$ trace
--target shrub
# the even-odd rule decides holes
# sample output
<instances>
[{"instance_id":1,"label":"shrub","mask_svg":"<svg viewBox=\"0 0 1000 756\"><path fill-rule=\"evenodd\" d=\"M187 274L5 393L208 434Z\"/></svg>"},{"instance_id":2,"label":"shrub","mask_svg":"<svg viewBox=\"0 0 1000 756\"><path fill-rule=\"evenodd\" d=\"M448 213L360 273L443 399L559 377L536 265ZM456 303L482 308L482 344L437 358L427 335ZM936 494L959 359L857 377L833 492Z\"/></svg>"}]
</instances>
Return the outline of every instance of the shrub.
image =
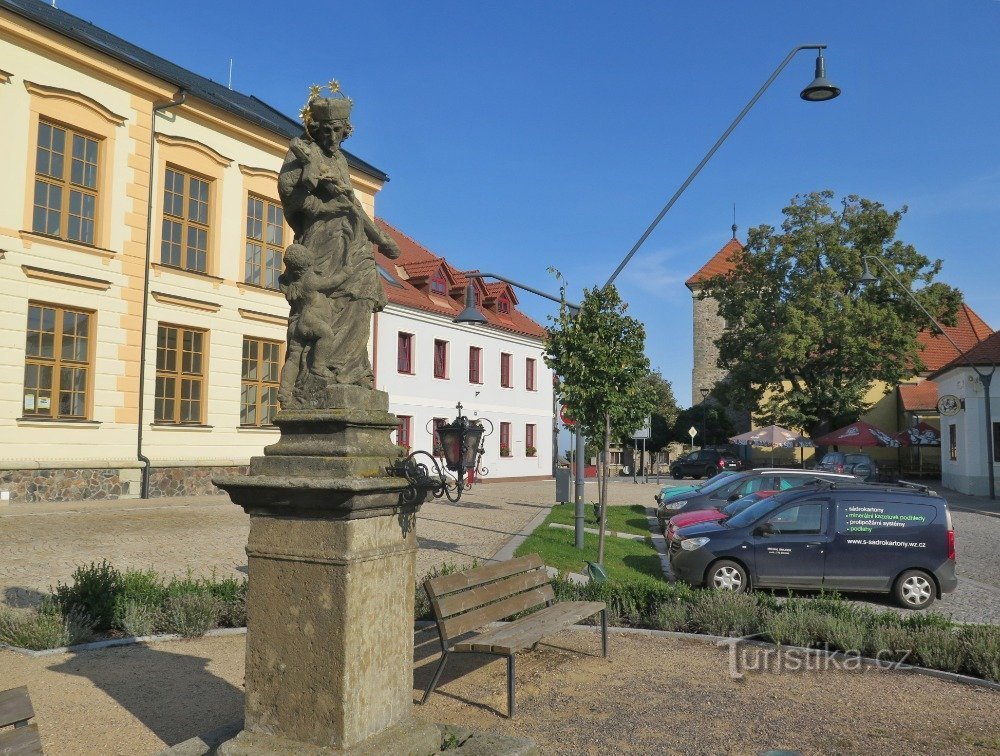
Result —
<instances>
[{"instance_id":1,"label":"shrub","mask_svg":"<svg viewBox=\"0 0 1000 756\"><path fill-rule=\"evenodd\" d=\"M117 602L116 611L120 627L130 636L139 637L152 635L159 626L161 617L159 608L136 600L128 599Z\"/></svg>"},{"instance_id":2,"label":"shrub","mask_svg":"<svg viewBox=\"0 0 1000 756\"><path fill-rule=\"evenodd\" d=\"M75 612L83 614L90 618L96 631L104 631L114 627L115 611L115 601L121 587L121 573L104 560L99 565L94 563L76 568L68 585L58 583L54 591L57 600L64 614Z\"/></svg>"},{"instance_id":3,"label":"shrub","mask_svg":"<svg viewBox=\"0 0 1000 756\"><path fill-rule=\"evenodd\" d=\"M18 612L0 607L0 643L32 650L41 650L73 645L84 642L90 638L92 630L89 619L78 610L72 610L65 615L51 611L44 606L40 609Z\"/></svg>"},{"instance_id":4,"label":"shrub","mask_svg":"<svg viewBox=\"0 0 1000 756\"><path fill-rule=\"evenodd\" d=\"M213 573L212 581L204 583L209 592L220 602L220 610L218 622L221 627L242 627L246 625L246 609L248 582L246 578L228 577L221 580L216 580Z\"/></svg>"},{"instance_id":5,"label":"shrub","mask_svg":"<svg viewBox=\"0 0 1000 756\"><path fill-rule=\"evenodd\" d=\"M958 635L964 647L966 670L971 674L996 682L1000 682L1000 628L993 626L980 625L963 627Z\"/></svg>"},{"instance_id":6,"label":"shrub","mask_svg":"<svg viewBox=\"0 0 1000 756\"><path fill-rule=\"evenodd\" d=\"M655 629L678 632L684 631L687 626L687 608L684 603L676 602L670 603L663 603L658 606L656 610L653 619Z\"/></svg>"},{"instance_id":7,"label":"shrub","mask_svg":"<svg viewBox=\"0 0 1000 756\"><path fill-rule=\"evenodd\" d=\"M914 645L913 632L901 624L891 621L896 615L887 615L878 618L881 622L872 624L865 641L864 648L864 655L876 658L884 662L899 661L905 661L909 663L915 663L912 652Z\"/></svg>"},{"instance_id":8,"label":"shrub","mask_svg":"<svg viewBox=\"0 0 1000 756\"><path fill-rule=\"evenodd\" d=\"M187 637L200 636L216 624L220 611L220 601L208 592L197 593L189 592L170 596L165 601L162 613L164 630Z\"/></svg>"},{"instance_id":9,"label":"shrub","mask_svg":"<svg viewBox=\"0 0 1000 756\"><path fill-rule=\"evenodd\" d=\"M848 616L823 615L823 621L817 624L819 633L817 639L835 649L846 652L851 651L862 652L865 647L866 639L868 635L868 625L860 618Z\"/></svg>"},{"instance_id":10,"label":"shrub","mask_svg":"<svg viewBox=\"0 0 1000 756\"><path fill-rule=\"evenodd\" d=\"M798 600L790 599L784 603L781 611L770 614L765 623L766 631L774 643L806 647L812 646L821 638L825 636L829 615L813 610Z\"/></svg>"},{"instance_id":11,"label":"shrub","mask_svg":"<svg viewBox=\"0 0 1000 756\"><path fill-rule=\"evenodd\" d=\"M945 671L959 672L965 667L966 653L966 646L958 635L949 629L931 626L912 631L913 649L921 665Z\"/></svg>"},{"instance_id":12,"label":"shrub","mask_svg":"<svg viewBox=\"0 0 1000 756\"><path fill-rule=\"evenodd\" d=\"M758 633L761 627L762 610L755 594L705 590L697 592L690 607L690 622L698 631L713 635L726 636L731 635L739 637Z\"/></svg>"},{"instance_id":13,"label":"shrub","mask_svg":"<svg viewBox=\"0 0 1000 756\"><path fill-rule=\"evenodd\" d=\"M127 611L131 622L135 622L139 614L153 615L159 610L166 596L166 590L161 577L155 571L151 570L126 570L121 575L119 591L115 599L114 618L114 625L133 635L148 635L152 631L143 633L133 632L125 622L125 616Z\"/></svg>"}]
</instances>

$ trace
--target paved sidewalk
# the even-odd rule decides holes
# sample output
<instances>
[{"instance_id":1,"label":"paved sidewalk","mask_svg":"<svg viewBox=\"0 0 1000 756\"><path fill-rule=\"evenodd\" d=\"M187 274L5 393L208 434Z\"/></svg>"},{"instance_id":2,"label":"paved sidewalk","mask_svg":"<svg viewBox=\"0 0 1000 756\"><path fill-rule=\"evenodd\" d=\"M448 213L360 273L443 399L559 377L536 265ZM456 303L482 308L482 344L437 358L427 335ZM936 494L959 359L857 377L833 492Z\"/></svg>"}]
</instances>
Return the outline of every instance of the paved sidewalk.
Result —
<instances>
[{"instance_id":1,"label":"paved sidewalk","mask_svg":"<svg viewBox=\"0 0 1000 756\"><path fill-rule=\"evenodd\" d=\"M159 498L148 500L109 500L38 504L17 504L0 507L0 593L0 602L20 606L33 604L57 581L67 582L76 566L106 559L119 568L152 568L161 573L227 576L245 574L247 561L245 551L250 518L225 496ZM460 566L492 558L538 516L544 517L554 502L554 481L535 481L519 483L482 483L467 491L458 504L441 499L424 504L418 515L418 577L446 561ZM651 502L656 485L635 485L615 482L608 488L613 504ZM596 498L596 484L587 482L588 502Z\"/></svg>"}]
</instances>

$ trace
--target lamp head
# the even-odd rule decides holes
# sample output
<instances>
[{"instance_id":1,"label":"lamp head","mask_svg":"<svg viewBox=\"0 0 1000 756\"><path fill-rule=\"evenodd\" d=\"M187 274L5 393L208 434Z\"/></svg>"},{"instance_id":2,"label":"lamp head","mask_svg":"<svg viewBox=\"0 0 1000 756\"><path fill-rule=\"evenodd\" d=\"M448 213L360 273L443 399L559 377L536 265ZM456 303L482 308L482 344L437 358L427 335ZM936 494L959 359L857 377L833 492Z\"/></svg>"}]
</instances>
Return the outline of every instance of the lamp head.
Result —
<instances>
[{"instance_id":1,"label":"lamp head","mask_svg":"<svg viewBox=\"0 0 1000 756\"><path fill-rule=\"evenodd\" d=\"M805 101L819 102L833 99L840 95L841 90L830 82L826 77L825 66L825 60L823 57L822 50L819 50L816 62L815 73L815 78L799 95Z\"/></svg>"},{"instance_id":2,"label":"lamp head","mask_svg":"<svg viewBox=\"0 0 1000 756\"><path fill-rule=\"evenodd\" d=\"M879 279L871 272L866 258L863 262L864 266L864 270L858 282L862 286L875 282Z\"/></svg>"},{"instance_id":3,"label":"lamp head","mask_svg":"<svg viewBox=\"0 0 1000 756\"><path fill-rule=\"evenodd\" d=\"M466 292L466 305L462 312L454 318L453 322L460 323L485 324L487 321L486 317L480 312L475 303L475 295L471 277L467 283Z\"/></svg>"}]
</instances>

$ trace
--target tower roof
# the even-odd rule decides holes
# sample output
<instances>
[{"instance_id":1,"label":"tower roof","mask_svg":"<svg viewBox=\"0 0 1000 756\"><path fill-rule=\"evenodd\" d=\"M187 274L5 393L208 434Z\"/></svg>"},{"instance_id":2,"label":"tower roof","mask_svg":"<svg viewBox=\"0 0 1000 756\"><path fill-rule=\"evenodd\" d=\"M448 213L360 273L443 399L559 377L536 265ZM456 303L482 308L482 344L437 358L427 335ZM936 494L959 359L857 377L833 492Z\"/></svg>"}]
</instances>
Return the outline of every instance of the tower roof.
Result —
<instances>
[{"instance_id":1,"label":"tower roof","mask_svg":"<svg viewBox=\"0 0 1000 756\"><path fill-rule=\"evenodd\" d=\"M690 289L696 288L706 280L714 276L728 273L735 269L735 255L743 250L743 245L735 238L730 240L693 275L684 284Z\"/></svg>"}]
</instances>

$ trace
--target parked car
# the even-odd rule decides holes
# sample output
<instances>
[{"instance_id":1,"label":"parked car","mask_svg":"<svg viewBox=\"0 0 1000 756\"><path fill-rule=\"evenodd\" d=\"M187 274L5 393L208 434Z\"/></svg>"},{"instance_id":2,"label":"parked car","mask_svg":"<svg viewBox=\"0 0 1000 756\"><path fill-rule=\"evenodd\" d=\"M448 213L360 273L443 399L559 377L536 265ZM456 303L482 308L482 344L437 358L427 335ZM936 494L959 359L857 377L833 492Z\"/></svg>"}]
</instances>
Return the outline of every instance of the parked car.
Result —
<instances>
[{"instance_id":1,"label":"parked car","mask_svg":"<svg viewBox=\"0 0 1000 756\"><path fill-rule=\"evenodd\" d=\"M866 481L876 481L878 477L878 467L875 461L867 454L855 454L839 452L829 452L822 457L816 469L832 472L852 474Z\"/></svg>"},{"instance_id":2,"label":"parked car","mask_svg":"<svg viewBox=\"0 0 1000 756\"><path fill-rule=\"evenodd\" d=\"M667 522L674 515L693 511L719 508L748 494L761 490L786 490L819 479L845 483L858 483L859 479L850 475L811 470L772 468L760 468L753 470L738 472L709 482L697 490L663 498L657 509L657 517L661 531L665 530Z\"/></svg>"},{"instance_id":3,"label":"parked car","mask_svg":"<svg viewBox=\"0 0 1000 756\"><path fill-rule=\"evenodd\" d=\"M675 577L687 583L721 590L744 591L751 587L821 589L891 593L898 604L909 609L922 609L957 587L955 535L947 502L937 494L921 486L877 487L863 484L835 485L820 482L786 491L760 501L727 520L692 525L678 530L670 545L670 560Z\"/></svg>"},{"instance_id":4,"label":"parked car","mask_svg":"<svg viewBox=\"0 0 1000 756\"><path fill-rule=\"evenodd\" d=\"M703 510L698 510L676 515L670 518L664 533L668 541L673 540L674 536L678 529L703 522L716 522L733 516L761 500L772 496L779 492L772 490L761 490L747 495L729 503L722 507Z\"/></svg>"},{"instance_id":5,"label":"parked car","mask_svg":"<svg viewBox=\"0 0 1000 756\"><path fill-rule=\"evenodd\" d=\"M679 480L688 476L697 479L705 477L709 478L724 470L739 471L743 469L743 462L736 456L728 452L709 449L703 449L690 453L675 460L670 466L670 473L673 478Z\"/></svg>"},{"instance_id":6,"label":"parked car","mask_svg":"<svg viewBox=\"0 0 1000 756\"><path fill-rule=\"evenodd\" d=\"M711 478L701 483L694 483L687 485L683 485L663 486L657 494L654 494L654 500L659 504L665 499L681 494L686 494L700 489L714 482L720 477L727 476L735 473L737 471L723 470Z\"/></svg>"}]
</instances>

